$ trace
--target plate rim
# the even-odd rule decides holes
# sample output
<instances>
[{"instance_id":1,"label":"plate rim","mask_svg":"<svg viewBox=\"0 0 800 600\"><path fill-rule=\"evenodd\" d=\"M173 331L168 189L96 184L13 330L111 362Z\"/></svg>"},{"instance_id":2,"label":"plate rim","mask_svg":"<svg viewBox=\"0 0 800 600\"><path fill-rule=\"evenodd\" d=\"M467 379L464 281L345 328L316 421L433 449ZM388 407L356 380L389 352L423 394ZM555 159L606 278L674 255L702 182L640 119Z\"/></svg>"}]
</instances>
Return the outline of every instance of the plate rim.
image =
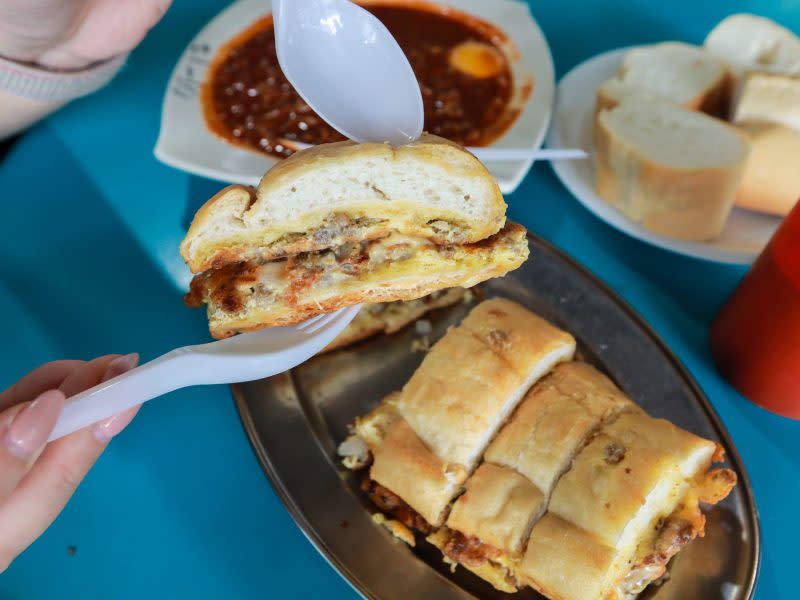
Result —
<instances>
[{"instance_id":1,"label":"plate rim","mask_svg":"<svg viewBox=\"0 0 800 600\"><path fill-rule=\"evenodd\" d=\"M206 142L220 148L224 147L230 152L245 152L255 159L264 159L265 165L258 174L236 174L234 169L202 164L174 147L175 125L168 125L168 114L176 109L169 109L175 101L173 90L183 68L192 62L190 54L192 48L202 42L209 31L214 31L221 23L238 17L238 13L250 10L252 5L258 6L258 15L262 16L271 12L271 1L267 0L260 5L254 0L237 0L219 12L198 30L180 53L166 83L162 97L158 136L152 152L157 160L166 165L192 175L214 179L226 183L257 185L265 172L277 163L277 159L245 148L239 148L219 139L208 131L204 132L214 139ZM526 118L534 120L536 134L520 145L535 150L543 146L552 121L557 86L553 57L549 42L528 4L517 0L495 0L496 6L524 13L531 36L524 41L536 45L530 56L525 55L526 60L530 61L534 79L534 91L526 100L518 117L504 133L487 147L495 147L525 117L525 113L533 113ZM497 178L502 194L512 194L527 176L535 161L531 159L513 161L519 165L512 174ZM474 14L493 23L498 20L461 5L475 0L428 0L433 3L448 6ZM203 74L210 63L210 56L209 61L202 69ZM214 47L217 51L224 41ZM194 97L193 105L199 104ZM516 38L510 39L520 45ZM491 167L491 161L487 161L487 166Z\"/></svg>"},{"instance_id":2,"label":"plate rim","mask_svg":"<svg viewBox=\"0 0 800 600\"><path fill-rule=\"evenodd\" d=\"M594 200L588 200L576 188L574 184L575 176L571 173L572 166L565 161L550 161L553 172L569 193L587 210L597 218L623 234L655 247L677 254L716 263L750 265L764 248L754 252L711 247L705 242L698 242L674 239L646 230L640 225L630 220L615 208L608 206L619 214L619 218L610 218L598 209ZM559 79L556 88L556 94L551 122L545 141L546 146L552 148L563 147L564 141L559 131L558 125L562 110L563 86L586 71L597 63L623 57L625 53L631 50L648 46L653 44L639 44L616 48L595 54L575 65ZM781 221L775 217L775 228ZM734 210L748 210L740 208L734 206ZM593 148L584 149L591 152Z\"/></svg>"},{"instance_id":3,"label":"plate rim","mask_svg":"<svg viewBox=\"0 0 800 600\"><path fill-rule=\"evenodd\" d=\"M740 454L729 433L716 410L693 376L662 338L631 305L599 277L563 250L528 230L527 239L543 246L563 260L601 290L615 304L652 340L681 378L693 392L709 421L726 447L726 457L740 477L739 483L744 491L743 497L753 530L752 544L753 560L748 567L746 586L743 598L752 600L756 590L762 562L762 536L760 518L750 478ZM273 489L298 528L327 563L333 567L355 592L364 598L378 598L366 592L357 575L343 565L336 555L329 550L326 543L315 531L286 488L274 469L266 449L258 441L258 430L247 407L242 384L231 384L229 388L243 429L249 443ZM290 371L288 376L294 378Z\"/></svg>"}]
</instances>

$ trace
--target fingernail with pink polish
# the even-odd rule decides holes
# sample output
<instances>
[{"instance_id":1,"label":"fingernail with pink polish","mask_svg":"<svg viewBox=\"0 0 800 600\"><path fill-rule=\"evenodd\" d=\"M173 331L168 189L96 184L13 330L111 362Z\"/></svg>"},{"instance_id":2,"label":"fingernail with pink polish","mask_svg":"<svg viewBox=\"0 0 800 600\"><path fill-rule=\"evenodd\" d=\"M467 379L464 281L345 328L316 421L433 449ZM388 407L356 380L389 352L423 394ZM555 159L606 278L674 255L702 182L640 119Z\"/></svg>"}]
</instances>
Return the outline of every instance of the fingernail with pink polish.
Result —
<instances>
[{"instance_id":1,"label":"fingernail with pink polish","mask_svg":"<svg viewBox=\"0 0 800 600\"><path fill-rule=\"evenodd\" d=\"M93 428L93 433L96 439L102 443L107 443L115 436L121 432L132 420L141 406L139 405L133 407L97 423Z\"/></svg>"},{"instance_id":2,"label":"fingernail with pink polish","mask_svg":"<svg viewBox=\"0 0 800 600\"><path fill-rule=\"evenodd\" d=\"M26 460L34 456L39 449L44 446L56 422L64 403L65 398L63 393L59 390L50 390L43 393L16 415L4 435L5 446L11 454L21 459Z\"/></svg>"},{"instance_id":3,"label":"fingernail with pink polish","mask_svg":"<svg viewBox=\"0 0 800 600\"><path fill-rule=\"evenodd\" d=\"M103 383L128 371L137 366L139 360L139 356L136 352L131 354L120 356L110 362L102 379Z\"/></svg>"},{"instance_id":4,"label":"fingernail with pink polish","mask_svg":"<svg viewBox=\"0 0 800 600\"><path fill-rule=\"evenodd\" d=\"M135 406L95 424L92 431L96 439L102 443L106 443L123 430L130 422L138 411L139 406ZM119 357L110 362L103 377L103 381L107 381L132 369L138 364L139 356L135 353Z\"/></svg>"}]
</instances>

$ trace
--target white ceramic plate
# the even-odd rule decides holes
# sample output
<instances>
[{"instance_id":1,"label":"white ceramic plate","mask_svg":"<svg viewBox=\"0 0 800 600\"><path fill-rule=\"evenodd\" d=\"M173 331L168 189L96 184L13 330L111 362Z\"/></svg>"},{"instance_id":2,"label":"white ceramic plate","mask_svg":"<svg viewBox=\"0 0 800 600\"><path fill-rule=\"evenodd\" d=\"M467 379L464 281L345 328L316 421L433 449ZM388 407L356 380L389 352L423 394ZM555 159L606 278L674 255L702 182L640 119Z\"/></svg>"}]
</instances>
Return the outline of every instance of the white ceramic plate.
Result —
<instances>
[{"instance_id":1,"label":"white ceramic plate","mask_svg":"<svg viewBox=\"0 0 800 600\"><path fill-rule=\"evenodd\" d=\"M198 95L199 86L204 81L210 60L222 45L262 16L270 12L270 0L239 0L212 20L192 41L182 54L172 74L165 93L159 137L155 149L155 155L162 162L194 174L227 182L255 185L277 159L230 144L212 134L206 127ZM505 32L516 46L519 56L512 66L516 86L533 77L533 91L514 124L493 146L512 148L540 148L549 124L554 96L554 73L550 51L544 36L531 15L526 4L510 0L441 0L438 4L449 5L493 23ZM505 194L514 191L531 167L533 160L486 163Z\"/></svg>"},{"instance_id":2,"label":"white ceramic plate","mask_svg":"<svg viewBox=\"0 0 800 600\"><path fill-rule=\"evenodd\" d=\"M594 166L592 161L553 161L552 168L565 186L581 203L598 217L620 230L641 240L677 253L718 262L747 264L752 262L761 251L780 222L779 218L742 209L734 208L722 233L717 239L707 242L691 242L676 240L653 233L628 218L597 195L594 188ZM629 48L624 48L599 55L576 66L559 82L553 122L547 137L547 145L554 148L583 148L592 154L592 122L596 91L601 83L613 76Z\"/></svg>"}]
</instances>

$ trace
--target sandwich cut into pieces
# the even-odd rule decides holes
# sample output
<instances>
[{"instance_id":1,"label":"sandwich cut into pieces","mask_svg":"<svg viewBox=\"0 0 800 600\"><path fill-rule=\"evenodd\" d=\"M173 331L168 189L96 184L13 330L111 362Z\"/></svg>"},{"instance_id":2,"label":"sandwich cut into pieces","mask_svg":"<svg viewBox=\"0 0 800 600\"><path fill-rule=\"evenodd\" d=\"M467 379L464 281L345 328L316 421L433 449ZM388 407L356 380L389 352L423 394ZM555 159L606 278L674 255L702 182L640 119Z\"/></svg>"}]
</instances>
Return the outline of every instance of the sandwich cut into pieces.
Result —
<instances>
[{"instance_id":1,"label":"sandwich cut into pieces","mask_svg":"<svg viewBox=\"0 0 800 600\"><path fill-rule=\"evenodd\" d=\"M450 330L433 347L401 392L391 395L367 416L356 421L355 432L371 455L369 494L379 506L387 507L386 497L393 498L392 516L405 520L407 525L427 533L443 524L450 504L476 466L486 447L532 384L560 362L572 359L576 343L571 336L509 300L497 298L480 303L461 325ZM345 465L364 466L363 455L360 461L346 456ZM340 453L349 454L358 446L351 441L351 448L340 448ZM397 516L396 506L405 507L405 518Z\"/></svg>"},{"instance_id":2,"label":"sandwich cut into pieces","mask_svg":"<svg viewBox=\"0 0 800 600\"><path fill-rule=\"evenodd\" d=\"M523 559L516 573L519 580L530 585L551 599L576 600L599 598L606 600L625 600L636 597L648 584L662 576L670 559L693 538L704 533L705 519L699 507L700 502L714 504L724 498L736 482L736 475L728 469L710 469L713 462L722 460L722 450L714 443L687 432L664 420L652 418L642 411L624 412L612 423L603 427L579 454L553 491L547 514L533 527Z\"/></svg>"},{"instance_id":3,"label":"sandwich cut into pieces","mask_svg":"<svg viewBox=\"0 0 800 600\"><path fill-rule=\"evenodd\" d=\"M257 190L236 185L222 191L199 210L181 246L181 253L195 276L186 302L196 307L207 303L212 336L221 337L265 327L288 325L353 304L412 300L443 288L467 287L517 268L529 256L525 228L505 221L505 204L495 181L479 161L461 147L434 136L424 135L418 141L402 147L346 142L322 145L298 153L276 165L264 176Z\"/></svg>"},{"instance_id":4,"label":"sandwich cut into pieces","mask_svg":"<svg viewBox=\"0 0 800 600\"><path fill-rule=\"evenodd\" d=\"M553 488L591 434L624 410L639 410L610 380L588 364L581 362L567 362L557 366L530 390L514 414L487 449L482 463L466 484L466 491L455 501L445 526L427 539L441 549L447 560L466 567L503 591L515 591L514 566L522 557L532 527L545 511Z\"/></svg>"}]
</instances>

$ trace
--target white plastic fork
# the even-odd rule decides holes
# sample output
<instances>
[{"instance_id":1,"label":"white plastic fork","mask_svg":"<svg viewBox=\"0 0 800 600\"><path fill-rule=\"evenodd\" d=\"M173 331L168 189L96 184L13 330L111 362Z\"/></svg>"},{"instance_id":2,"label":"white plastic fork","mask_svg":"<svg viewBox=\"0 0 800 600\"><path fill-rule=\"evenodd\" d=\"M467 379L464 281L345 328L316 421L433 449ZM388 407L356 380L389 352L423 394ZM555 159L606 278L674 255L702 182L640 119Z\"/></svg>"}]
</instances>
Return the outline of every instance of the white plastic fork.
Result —
<instances>
[{"instance_id":1,"label":"white plastic fork","mask_svg":"<svg viewBox=\"0 0 800 600\"><path fill-rule=\"evenodd\" d=\"M315 317L295 326L266 329L252 333L242 334L215 342L178 348L134 369L69 398L49 438L52 441L153 398L184 387L201 384L225 384L249 381L266 377L291 369L315 355L341 333L359 310L359 305Z\"/></svg>"}]
</instances>

